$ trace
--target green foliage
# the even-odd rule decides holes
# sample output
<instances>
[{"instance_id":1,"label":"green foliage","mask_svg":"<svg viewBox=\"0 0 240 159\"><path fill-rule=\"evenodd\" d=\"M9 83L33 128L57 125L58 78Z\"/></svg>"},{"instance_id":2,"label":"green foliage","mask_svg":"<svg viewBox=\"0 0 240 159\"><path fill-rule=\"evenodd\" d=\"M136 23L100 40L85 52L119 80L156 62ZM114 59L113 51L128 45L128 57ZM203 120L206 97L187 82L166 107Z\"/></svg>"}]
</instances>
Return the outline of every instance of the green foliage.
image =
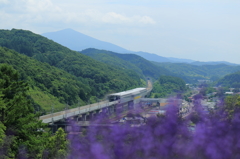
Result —
<instances>
[{"instance_id":1,"label":"green foliage","mask_svg":"<svg viewBox=\"0 0 240 159\"><path fill-rule=\"evenodd\" d=\"M142 70L133 64L116 56L118 54L110 51L101 50L90 48L91 49L87 49L80 52L81 53L90 57L98 61L109 64L110 65L113 67L117 67L124 70L125 69L127 69L129 71L131 70L135 72L142 77L143 77Z\"/></svg>"},{"instance_id":2,"label":"green foliage","mask_svg":"<svg viewBox=\"0 0 240 159\"><path fill-rule=\"evenodd\" d=\"M33 114L34 110L32 104L28 98L27 93L28 87L27 83L19 80L19 76L18 72L11 67L7 65L2 65L0 68L0 87L2 94L0 101L3 101L5 106L1 107L0 122L4 125L0 127L6 129L5 135L12 140L12 141L6 145L9 145L11 150L10 152L15 155L20 153L20 146L26 147L28 151L28 156L26 157L32 158L37 155L42 153L42 150L44 138L42 137L43 131L38 131L45 127L45 124L42 124L38 119L37 114ZM5 154L8 156L10 154Z\"/></svg>"},{"instance_id":3,"label":"green foliage","mask_svg":"<svg viewBox=\"0 0 240 159\"><path fill-rule=\"evenodd\" d=\"M240 88L240 71L238 72L234 72L236 73L229 74L225 76L221 79L218 81L218 85L222 85L226 87L230 87L235 88L239 90Z\"/></svg>"},{"instance_id":4,"label":"green foliage","mask_svg":"<svg viewBox=\"0 0 240 159\"><path fill-rule=\"evenodd\" d=\"M168 76L161 76L154 84L152 92L152 97L156 98L165 97L168 95L173 92L182 92L187 90L185 82L180 78L176 77Z\"/></svg>"},{"instance_id":5,"label":"green foliage","mask_svg":"<svg viewBox=\"0 0 240 159\"><path fill-rule=\"evenodd\" d=\"M54 111L56 112L57 111L65 110L63 109L67 106L66 105L65 103L60 103L60 102L59 98L45 91L43 91L39 88L34 86L35 87L30 87L29 91L28 91L31 98L34 102L31 103L34 103L34 108L36 112L40 112L39 111L43 114L47 113L51 111L51 107L50 106L54 107Z\"/></svg>"},{"instance_id":6,"label":"green foliage","mask_svg":"<svg viewBox=\"0 0 240 159\"><path fill-rule=\"evenodd\" d=\"M54 136L50 136L46 128L46 124L41 123L38 119L38 114L34 114L34 111L32 103L27 94L28 88L28 84L20 80L18 72L8 65L5 64L0 66L0 133L0 150L1 158L43 158L47 156L43 153L48 151L48 158L66 158L68 144L66 139L66 135L61 127Z\"/></svg>"},{"instance_id":7,"label":"green foliage","mask_svg":"<svg viewBox=\"0 0 240 159\"><path fill-rule=\"evenodd\" d=\"M217 91L216 90L216 89L212 87L207 87L206 94L212 93Z\"/></svg>"},{"instance_id":8,"label":"green foliage","mask_svg":"<svg viewBox=\"0 0 240 159\"><path fill-rule=\"evenodd\" d=\"M7 63L13 66L20 74L20 78L28 82L35 95L34 97L31 97L35 103L36 106L42 104L41 101L35 99L40 99L39 94L44 94L53 96L50 101L55 97L56 97L55 103L61 107L67 103L72 106L79 101L82 103L86 102L93 96L99 98L103 98L107 93L127 90L141 85L141 81L138 74L131 70L115 67L99 62L77 52L71 50L41 36L28 31L13 29L11 31L5 30L0 30L0 45L14 50L20 53L14 52L5 48L0 49L1 56L0 63ZM41 105L45 109L53 104L49 102L49 105ZM28 56L20 55L19 53L27 55Z\"/></svg>"},{"instance_id":9,"label":"green foliage","mask_svg":"<svg viewBox=\"0 0 240 159\"><path fill-rule=\"evenodd\" d=\"M236 95L232 96L227 96L225 99L225 109L228 114L229 115L227 116L231 118L235 111L239 111L240 109L240 95Z\"/></svg>"},{"instance_id":10,"label":"green foliage","mask_svg":"<svg viewBox=\"0 0 240 159\"><path fill-rule=\"evenodd\" d=\"M200 66L182 63L162 63L152 62L155 64L159 66L161 66L175 73L177 73L187 77L190 79L191 83L197 82L197 80L202 79L206 79L216 81L220 78L230 73L236 72L236 71L240 70L240 66L231 66L223 64L215 65L204 65Z\"/></svg>"},{"instance_id":11,"label":"green foliage","mask_svg":"<svg viewBox=\"0 0 240 159\"><path fill-rule=\"evenodd\" d=\"M89 56L94 59L111 65L112 67L116 67L127 70L131 70L135 72L141 77L151 77L156 79L161 75L173 75L177 76L177 75L164 68L153 64L147 60L137 55L133 54L122 54L116 53L109 51L94 49L87 49L80 52L88 56Z\"/></svg>"},{"instance_id":12,"label":"green foliage","mask_svg":"<svg viewBox=\"0 0 240 159\"><path fill-rule=\"evenodd\" d=\"M48 155L46 156L50 159L59 158L66 158L67 154L67 152L68 142L66 138L66 134L62 128L59 128L55 134L56 135L51 136L48 141L47 143L46 150L48 150Z\"/></svg>"},{"instance_id":13,"label":"green foliage","mask_svg":"<svg viewBox=\"0 0 240 159\"><path fill-rule=\"evenodd\" d=\"M191 99L188 98L190 97L194 94L193 93L189 88L183 95L185 101L186 99L187 102L191 102Z\"/></svg>"},{"instance_id":14,"label":"green foliage","mask_svg":"<svg viewBox=\"0 0 240 159\"><path fill-rule=\"evenodd\" d=\"M6 128L2 122L0 120L0 148L2 146L4 138L5 138L5 132ZM4 110L6 108L4 103L2 99L2 95L0 93L0 110Z\"/></svg>"},{"instance_id":15,"label":"green foliage","mask_svg":"<svg viewBox=\"0 0 240 159\"><path fill-rule=\"evenodd\" d=\"M202 87L199 93L203 95L204 96L206 96L211 93L216 92L217 92L217 90L211 86L207 86L207 85L203 87ZM225 93L224 91L223 93Z\"/></svg>"},{"instance_id":16,"label":"green foliage","mask_svg":"<svg viewBox=\"0 0 240 159\"><path fill-rule=\"evenodd\" d=\"M30 97L34 100L34 103L40 105L45 111L49 111L50 105L55 105L59 108L63 109L66 102L70 104L76 103L79 100L83 99L87 99L88 96L86 96L87 93L90 94L90 88L86 88L84 84L80 81L78 81L76 77L64 71L50 65L46 63L42 63L38 61L16 52L5 48L0 48L0 57L1 55L0 63L7 63L15 68L21 74L20 78L25 81L28 81L30 87L30 91L29 93ZM35 110L41 110L40 106L36 106ZM79 94L85 90L86 94L85 93Z\"/></svg>"},{"instance_id":17,"label":"green foliage","mask_svg":"<svg viewBox=\"0 0 240 159\"><path fill-rule=\"evenodd\" d=\"M0 122L0 148L2 146L5 136L6 136L5 133L6 128L2 122Z\"/></svg>"}]
</instances>

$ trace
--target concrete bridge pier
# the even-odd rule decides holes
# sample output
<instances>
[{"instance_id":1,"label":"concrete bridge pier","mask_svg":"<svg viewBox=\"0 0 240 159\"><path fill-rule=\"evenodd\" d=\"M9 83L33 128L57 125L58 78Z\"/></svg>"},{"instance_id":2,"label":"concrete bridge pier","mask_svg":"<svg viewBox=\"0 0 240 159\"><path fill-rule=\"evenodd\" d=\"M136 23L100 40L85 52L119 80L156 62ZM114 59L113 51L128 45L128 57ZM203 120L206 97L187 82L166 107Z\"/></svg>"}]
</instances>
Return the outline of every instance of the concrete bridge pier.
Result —
<instances>
[{"instance_id":1,"label":"concrete bridge pier","mask_svg":"<svg viewBox=\"0 0 240 159\"><path fill-rule=\"evenodd\" d=\"M124 105L123 103L120 107L120 113L124 112Z\"/></svg>"},{"instance_id":2,"label":"concrete bridge pier","mask_svg":"<svg viewBox=\"0 0 240 159\"><path fill-rule=\"evenodd\" d=\"M115 111L117 114L122 113L123 109L123 104L117 104L115 108L117 108L115 110L117 111Z\"/></svg>"},{"instance_id":3,"label":"concrete bridge pier","mask_svg":"<svg viewBox=\"0 0 240 159\"><path fill-rule=\"evenodd\" d=\"M98 116L101 116L103 114L102 109L101 109L97 111Z\"/></svg>"},{"instance_id":4,"label":"concrete bridge pier","mask_svg":"<svg viewBox=\"0 0 240 159\"><path fill-rule=\"evenodd\" d=\"M107 108L102 108L102 113L108 114L109 116L109 109Z\"/></svg>"},{"instance_id":5,"label":"concrete bridge pier","mask_svg":"<svg viewBox=\"0 0 240 159\"><path fill-rule=\"evenodd\" d=\"M82 120L82 115L78 115L76 118L76 120L77 122Z\"/></svg>"},{"instance_id":6,"label":"concrete bridge pier","mask_svg":"<svg viewBox=\"0 0 240 159\"><path fill-rule=\"evenodd\" d=\"M129 110L129 106L128 103L125 103L123 106L123 111L128 111Z\"/></svg>"},{"instance_id":7,"label":"concrete bridge pier","mask_svg":"<svg viewBox=\"0 0 240 159\"><path fill-rule=\"evenodd\" d=\"M134 105L133 101L129 101L128 104L128 110L130 110L134 109Z\"/></svg>"},{"instance_id":8,"label":"concrete bridge pier","mask_svg":"<svg viewBox=\"0 0 240 159\"><path fill-rule=\"evenodd\" d=\"M90 113L86 113L86 119L85 117L86 120L84 121L89 121L91 118L91 114Z\"/></svg>"},{"instance_id":9,"label":"concrete bridge pier","mask_svg":"<svg viewBox=\"0 0 240 159\"><path fill-rule=\"evenodd\" d=\"M114 106L110 106L109 109L109 114L114 114L115 110L115 107Z\"/></svg>"},{"instance_id":10,"label":"concrete bridge pier","mask_svg":"<svg viewBox=\"0 0 240 159\"><path fill-rule=\"evenodd\" d=\"M97 114L96 111L91 112L89 113L90 117L90 121L91 120L95 118Z\"/></svg>"},{"instance_id":11,"label":"concrete bridge pier","mask_svg":"<svg viewBox=\"0 0 240 159\"><path fill-rule=\"evenodd\" d=\"M101 111L102 113L101 109L97 110L95 112L95 117L99 116L100 114L101 116Z\"/></svg>"},{"instance_id":12,"label":"concrete bridge pier","mask_svg":"<svg viewBox=\"0 0 240 159\"><path fill-rule=\"evenodd\" d=\"M72 117L74 121L78 121L79 115Z\"/></svg>"},{"instance_id":13,"label":"concrete bridge pier","mask_svg":"<svg viewBox=\"0 0 240 159\"><path fill-rule=\"evenodd\" d=\"M116 113L117 107L116 105L113 105L113 112Z\"/></svg>"},{"instance_id":14,"label":"concrete bridge pier","mask_svg":"<svg viewBox=\"0 0 240 159\"><path fill-rule=\"evenodd\" d=\"M82 114L77 116L77 121L86 121L86 116L87 118L86 114Z\"/></svg>"},{"instance_id":15,"label":"concrete bridge pier","mask_svg":"<svg viewBox=\"0 0 240 159\"><path fill-rule=\"evenodd\" d=\"M86 121L87 119L87 114L82 114L81 117L82 115L81 120L82 121Z\"/></svg>"},{"instance_id":16,"label":"concrete bridge pier","mask_svg":"<svg viewBox=\"0 0 240 159\"><path fill-rule=\"evenodd\" d=\"M108 108L108 115L111 115L112 113L112 109L110 105Z\"/></svg>"},{"instance_id":17,"label":"concrete bridge pier","mask_svg":"<svg viewBox=\"0 0 240 159\"><path fill-rule=\"evenodd\" d=\"M101 109L97 110L96 110L90 113L91 117L91 119L94 119L102 115L103 113Z\"/></svg>"}]
</instances>

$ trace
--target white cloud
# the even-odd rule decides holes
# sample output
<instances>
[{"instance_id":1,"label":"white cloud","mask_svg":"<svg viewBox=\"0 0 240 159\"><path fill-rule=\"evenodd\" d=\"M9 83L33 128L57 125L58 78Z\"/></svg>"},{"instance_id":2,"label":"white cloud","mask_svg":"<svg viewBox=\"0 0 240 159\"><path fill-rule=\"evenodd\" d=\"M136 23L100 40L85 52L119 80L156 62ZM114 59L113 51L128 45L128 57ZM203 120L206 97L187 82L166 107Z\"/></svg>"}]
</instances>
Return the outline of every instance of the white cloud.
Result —
<instances>
[{"instance_id":1,"label":"white cloud","mask_svg":"<svg viewBox=\"0 0 240 159\"><path fill-rule=\"evenodd\" d=\"M8 29L17 28L28 29L40 33L59 30L66 28L72 28L86 34L99 39L118 44L130 50L141 50L156 53L167 53L172 56L176 53L195 56L194 52L210 52L209 49L201 49L204 48L211 48L211 52L218 52L219 54L225 50L229 52L234 52L239 53L240 31L239 33L240 21L239 1L235 0L162 0L127 0L72 0L68 1L64 0L0 0L0 28ZM239 59L239 54L234 59ZM187 39L198 39L196 41Z\"/></svg>"},{"instance_id":2,"label":"white cloud","mask_svg":"<svg viewBox=\"0 0 240 159\"><path fill-rule=\"evenodd\" d=\"M144 16L140 18L139 21L140 22L146 24L155 24L156 22L151 18L147 16Z\"/></svg>"},{"instance_id":3,"label":"white cloud","mask_svg":"<svg viewBox=\"0 0 240 159\"><path fill-rule=\"evenodd\" d=\"M109 24L120 24L125 25L125 24L129 25L150 24L148 25L156 24L154 20L148 16L144 15L143 16L137 15L127 15L115 12L116 11L104 11L100 9L96 8L91 9L91 7L81 8L84 6L79 6L79 9L74 6L73 9L71 6L57 5L59 4L50 0L40 0L42 1L34 0L14 0L10 3L4 7L5 14L11 17L10 19L14 19L19 21L19 25L22 21L30 23L28 25L39 23L48 23L52 22L65 23L65 24L69 23L79 23L79 26L81 23L88 24L96 23ZM0 2L7 3L7 0L0 0ZM1 20L4 17L0 17Z\"/></svg>"},{"instance_id":4,"label":"white cloud","mask_svg":"<svg viewBox=\"0 0 240 159\"><path fill-rule=\"evenodd\" d=\"M113 12L110 12L103 15L102 20L104 23L119 24L155 24L156 22L151 18L147 16L138 16L140 15L129 16L129 17L124 15Z\"/></svg>"},{"instance_id":5,"label":"white cloud","mask_svg":"<svg viewBox=\"0 0 240 159\"><path fill-rule=\"evenodd\" d=\"M110 12L106 14L102 17L102 21L106 23L128 23L132 22L132 19L128 17L124 16L120 14L118 14L114 12Z\"/></svg>"},{"instance_id":6,"label":"white cloud","mask_svg":"<svg viewBox=\"0 0 240 159\"><path fill-rule=\"evenodd\" d=\"M0 0L0 4L6 4L10 2L7 0Z\"/></svg>"}]
</instances>

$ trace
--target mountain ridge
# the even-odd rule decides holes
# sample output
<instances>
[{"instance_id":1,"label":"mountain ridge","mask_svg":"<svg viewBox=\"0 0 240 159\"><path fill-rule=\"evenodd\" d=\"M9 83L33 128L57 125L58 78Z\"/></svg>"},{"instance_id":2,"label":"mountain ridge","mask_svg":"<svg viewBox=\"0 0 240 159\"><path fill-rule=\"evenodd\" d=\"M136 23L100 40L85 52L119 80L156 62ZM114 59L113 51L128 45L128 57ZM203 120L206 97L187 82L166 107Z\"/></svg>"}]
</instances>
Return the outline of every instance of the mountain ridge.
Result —
<instances>
[{"instance_id":1,"label":"mountain ridge","mask_svg":"<svg viewBox=\"0 0 240 159\"><path fill-rule=\"evenodd\" d=\"M89 36L76 31L72 29L68 28L69 29L65 29L58 31L54 32L50 32L41 34L43 36L71 49L72 50L77 51L81 51L88 48L99 48L105 50L106 50L109 48L115 51L122 53L125 53L132 52L121 47L111 43L102 41ZM79 40L82 39L84 40ZM66 40L67 38L67 42Z\"/></svg>"},{"instance_id":2,"label":"mountain ridge","mask_svg":"<svg viewBox=\"0 0 240 159\"><path fill-rule=\"evenodd\" d=\"M210 79L214 81L230 73L232 73L240 70L240 66L238 65L228 65L224 64L210 65L194 65L187 63L163 63L151 62L159 66L161 66L173 72L174 73L178 73L186 76L195 78L196 80L199 79Z\"/></svg>"},{"instance_id":3,"label":"mountain ridge","mask_svg":"<svg viewBox=\"0 0 240 159\"><path fill-rule=\"evenodd\" d=\"M219 64L219 62L201 62L189 59L185 59L170 57L165 57L152 53L145 52L139 51L137 52L131 51L117 45L113 44L109 42L102 41L97 39L81 33L72 29L68 28L69 29L65 29L58 31L45 33L41 34L41 35L46 37L72 50L77 51L81 51L89 48L93 48L101 50L111 51L117 53L124 53L135 54L140 56L150 61L159 62L181 63L189 63L195 65L206 65ZM223 63L229 65L238 65L228 62L224 61L220 61L220 63Z\"/></svg>"},{"instance_id":4,"label":"mountain ridge","mask_svg":"<svg viewBox=\"0 0 240 159\"><path fill-rule=\"evenodd\" d=\"M55 85L54 78L50 78L52 77L46 73L43 76L35 77L37 81L40 81L45 84L47 89L43 91L51 92L60 99L62 104L68 103L69 105L73 105L77 103L79 98L83 100L83 101L87 102L87 100L94 101L98 98L103 98L107 94L113 92L118 92L126 90L133 88L138 87L142 84L141 78L133 71L116 68L95 60L87 56L75 51L70 50L70 49L59 44L40 35L35 34L30 31L15 29L10 30L0 30L0 46L13 50L18 53L25 55L42 63L43 66L45 62L50 66L55 67L62 70L61 74L67 74L63 77L67 80L64 84ZM79 83L79 89L72 84L69 86L71 78L72 78L73 83ZM62 90L68 93L57 93ZM3 63L8 63L8 61L3 61ZM32 72L38 71L37 69ZM2 60L6 60L3 57Z\"/></svg>"},{"instance_id":5,"label":"mountain ridge","mask_svg":"<svg viewBox=\"0 0 240 159\"><path fill-rule=\"evenodd\" d=\"M81 53L101 62L121 67L128 69L133 69L131 70L137 71L140 76L150 77L156 80L157 79L161 76L164 75L173 76L183 78L183 79L188 82L192 80L190 79L189 79L177 73L174 73L163 67L155 65L151 62L140 56L135 54L123 54L117 53L110 51L94 49L93 50L92 48L81 51ZM121 64L125 64L124 66Z\"/></svg>"}]
</instances>

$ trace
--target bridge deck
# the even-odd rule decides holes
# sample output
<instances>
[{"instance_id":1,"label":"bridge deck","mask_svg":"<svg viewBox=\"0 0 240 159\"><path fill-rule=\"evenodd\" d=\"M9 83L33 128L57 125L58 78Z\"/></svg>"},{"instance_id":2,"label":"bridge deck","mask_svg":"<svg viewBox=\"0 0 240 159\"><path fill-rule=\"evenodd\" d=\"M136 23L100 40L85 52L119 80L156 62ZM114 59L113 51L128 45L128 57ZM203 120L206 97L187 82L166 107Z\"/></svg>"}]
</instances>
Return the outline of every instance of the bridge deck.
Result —
<instances>
[{"instance_id":1,"label":"bridge deck","mask_svg":"<svg viewBox=\"0 0 240 159\"><path fill-rule=\"evenodd\" d=\"M74 116L80 114L86 113L91 111L98 110L102 108L108 107L114 104L116 104L119 102L117 101L110 102L106 101L101 102L88 105L75 108L63 111L57 112L52 114L48 114L43 116L40 116L39 120L43 120L44 123L48 123L52 122L53 119L55 121L60 120L69 117Z\"/></svg>"},{"instance_id":2,"label":"bridge deck","mask_svg":"<svg viewBox=\"0 0 240 159\"><path fill-rule=\"evenodd\" d=\"M101 102L92 104L75 108L69 109L67 110L54 113L45 115L44 116L40 116L39 119L43 121L43 123L51 123L52 121L56 121L73 116L81 114L84 114L92 111L99 110L99 109L108 107L112 105L118 104L118 101L108 102L110 101L103 101ZM152 84L149 80L147 89L148 94L152 89Z\"/></svg>"}]
</instances>

